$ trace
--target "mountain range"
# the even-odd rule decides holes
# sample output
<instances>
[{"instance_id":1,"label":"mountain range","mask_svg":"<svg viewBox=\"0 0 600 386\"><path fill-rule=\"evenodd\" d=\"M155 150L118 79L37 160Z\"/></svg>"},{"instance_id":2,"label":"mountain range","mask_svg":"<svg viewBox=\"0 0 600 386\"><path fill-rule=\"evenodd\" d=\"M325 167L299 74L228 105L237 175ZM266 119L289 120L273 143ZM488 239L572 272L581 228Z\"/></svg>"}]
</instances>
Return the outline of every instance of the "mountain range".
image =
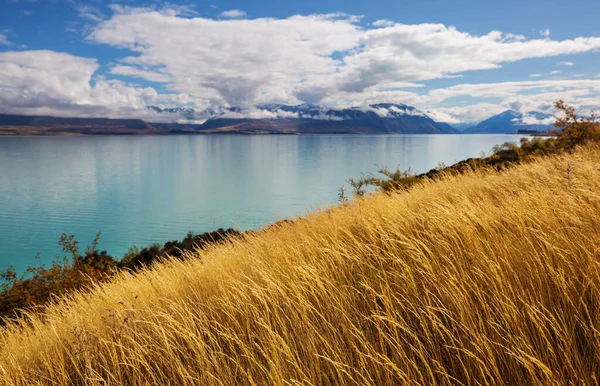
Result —
<instances>
[{"instance_id":1,"label":"mountain range","mask_svg":"<svg viewBox=\"0 0 600 386\"><path fill-rule=\"evenodd\" d=\"M139 119L79 118L65 118L42 116L0 115L0 135L85 135L108 134L169 134L188 133L207 134L226 133L249 134L451 134L462 132L446 123L436 121L417 108L401 104L381 103L362 108L335 109L309 104L294 105L270 104L257 107L251 114L246 114L238 108L225 108L219 111L208 110L199 112L191 108L164 108L150 105L148 109L161 119L155 119L163 122L149 122ZM511 133L520 130L546 131L549 125L530 122L547 121L551 116L543 113L531 112L524 114L509 110L465 129L463 124L464 133Z\"/></svg>"},{"instance_id":2,"label":"mountain range","mask_svg":"<svg viewBox=\"0 0 600 386\"><path fill-rule=\"evenodd\" d=\"M400 104L374 104L365 109L354 108L346 109L331 109L314 105L304 104L299 106L276 105L267 105L259 107L259 111L263 113L264 117L256 118L234 118L216 117L208 120L199 129L203 131L233 131L247 133L289 133L312 134L334 133L338 134L392 134L396 133L415 134L450 134L459 132L447 123L437 122L421 111L413 107Z\"/></svg>"}]
</instances>

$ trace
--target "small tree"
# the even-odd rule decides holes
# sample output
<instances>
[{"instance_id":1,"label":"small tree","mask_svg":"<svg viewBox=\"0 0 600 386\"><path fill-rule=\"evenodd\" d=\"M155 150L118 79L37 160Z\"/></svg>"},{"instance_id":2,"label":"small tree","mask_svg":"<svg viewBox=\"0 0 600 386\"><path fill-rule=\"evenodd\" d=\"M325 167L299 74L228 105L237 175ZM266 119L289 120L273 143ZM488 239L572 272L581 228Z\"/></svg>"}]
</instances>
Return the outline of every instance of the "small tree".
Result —
<instances>
[{"instance_id":1,"label":"small tree","mask_svg":"<svg viewBox=\"0 0 600 386\"><path fill-rule=\"evenodd\" d=\"M574 107L568 105L563 101L559 100L553 106L564 113L564 117L557 117L554 125L557 133L557 139L559 146L566 149L570 149L576 146L585 144L590 141L596 141L600 140L600 128L595 119L595 113L592 111L590 118L580 117L578 116Z\"/></svg>"},{"instance_id":2,"label":"small tree","mask_svg":"<svg viewBox=\"0 0 600 386\"><path fill-rule=\"evenodd\" d=\"M422 179L416 176L410 170L404 170L398 169L394 171L391 171L384 167L380 167L378 172L380 176L376 176L368 175L358 180L350 179L349 183L354 190L353 194L357 197L362 197L367 193L366 186L372 186L384 192L391 192L404 189L407 189Z\"/></svg>"}]
</instances>

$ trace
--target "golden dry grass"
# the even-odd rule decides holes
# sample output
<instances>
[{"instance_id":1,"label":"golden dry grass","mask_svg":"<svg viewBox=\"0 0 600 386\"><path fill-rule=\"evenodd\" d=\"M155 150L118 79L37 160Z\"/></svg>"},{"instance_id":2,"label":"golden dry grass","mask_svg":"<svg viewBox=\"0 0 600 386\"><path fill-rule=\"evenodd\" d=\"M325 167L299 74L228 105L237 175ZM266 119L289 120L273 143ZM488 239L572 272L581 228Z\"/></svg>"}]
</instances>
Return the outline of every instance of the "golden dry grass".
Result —
<instances>
[{"instance_id":1,"label":"golden dry grass","mask_svg":"<svg viewBox=\"0 0 600 386\"><path fill-rule=\"evenodd\" d=\"M600 367L600 147L589 147L573 154L539 160L503 173L483 172L426 183L406 193L389 196L378 194L345 206L310 215L292 224L284 223L226 245L211 247L200 261L171 262L137 276L121 275L113 282L49 308L44 317L33 313L27 326L12 325L0 332L0 382L13 385L408 385L503 385L598 384ZM569 162L573 171L567 176Z\"/></svg>"}]
</instances>

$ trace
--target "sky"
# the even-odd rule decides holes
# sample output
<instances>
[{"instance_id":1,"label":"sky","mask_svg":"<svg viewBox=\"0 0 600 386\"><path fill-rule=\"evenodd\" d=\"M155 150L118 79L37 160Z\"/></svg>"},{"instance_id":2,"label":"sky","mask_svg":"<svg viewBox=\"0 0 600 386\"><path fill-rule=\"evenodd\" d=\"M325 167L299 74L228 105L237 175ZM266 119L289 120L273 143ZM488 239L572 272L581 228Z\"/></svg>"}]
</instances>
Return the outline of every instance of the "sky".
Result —
<instances>
[{"instance_id":1,"label":"sky","mask_svg":"<svg viewBox=\"0 0 600 386\"><path fill-rule=\"evenodd\" d=\"M187 107L200 111L220 111L229 107L239 107L246 116L264 117L257 106L272 103L295 104L308 103L338 108L353 107L365 108L374 103L400 103L418 107L437 120L452 123L475 123L506 110L553 112L552 103L561 98L584 113L600 107L600 0L506 0L502 2L485 0L325 0L284 1L280 0L200 0L160 1L126 0L113 2L100 0L0 0L0 113L41 115L156 119L156 113L146 106Z\"/></svg>"}]
</instances>

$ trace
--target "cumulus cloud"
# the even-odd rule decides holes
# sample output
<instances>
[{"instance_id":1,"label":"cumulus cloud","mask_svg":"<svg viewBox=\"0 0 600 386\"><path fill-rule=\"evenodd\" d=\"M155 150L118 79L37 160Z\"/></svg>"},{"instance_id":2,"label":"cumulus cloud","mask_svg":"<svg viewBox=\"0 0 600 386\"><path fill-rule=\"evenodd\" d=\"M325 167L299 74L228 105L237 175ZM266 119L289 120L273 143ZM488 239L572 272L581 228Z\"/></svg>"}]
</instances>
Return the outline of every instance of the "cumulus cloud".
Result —
<instances>
[{"instance_id":1,"label":"cumulus cloud","mask_svg":"<svg viewBox=\"0 0 600 386\"><path fill-rule=\"evenodd\" d=\"M409 81L434 79L461 72L499 68L502 63L513 62L524 59L551 56L568 53L583 52L600 48L600 38L580 38L562 41L538 40L526 41L495 31L483 36L474 36L451 27L430 24L416 25L396 25L392 27L365 31L361 35L362 50L344 58L345 65L342 72L336 76L339 88L343 90L352 90L361 91L367 87L391 81Z\"/></svg>"},{"instance_id":2,"label":"cumulus cloud","mask_svg":"<svg viewBox=\"0 0 600 386\"><path fill-rule=\"evenodd\" d=\"M64 53L41 50L39 51L7 52L0 53L0 104L2 113L71 116L141 117L147 114L147 104L160 98L153 88L139 88L130 86L115 80L96 79L94 86L91 85L92 77L99 67L95 59L83 58Z\"/></svg>"},{"instance_id":3,"label":"cumulus cloud","mask_svg":"<svg viewBox=\"0 0 600 386\"><path fill-rule=\"evenodd\" d=\"M553 70L555 71L551 71L550 74L551 75L557 75L562 73L562 71L560 70Z\"/></svg>"},{"instance_id":4,"label":"cumulus cloud","mask_svg":"<svg viewBox=\"0 0 600 386\"><path fill-rule=\"evenodd\" d=\"M379 102L400 102L418 106L451 120L473 119L492 103L502 109L530 93L549 94L561 92L552 86L527 83L491 85L461 85L419 93L414 90L430 80L457 78L467 72L496 69L507 63L528 59L578 54L600 49L600 37L581 37L565 40L550 40L550 30L543 30L539 39L527 39L522 35L493 31L481 36L461 31L454 27L440 24L407 25L385 20L374 21L368 28L360 24L361 17L341 13L321 15L298 15L286 18L264 18L248 19L242 10L229 10L220 15L228 20L199 17L188 7L131 7L113 4L109 7L114 13L107 18L90 8L80 8L80 15L96 22L86 38L90 42L121 48L126 53L105 69L113 80L97 78L98 64L97 60L71 57L67 60L62 54L37 51L27 63L13 56L0 62L0 66L23 72L12 80L8 70L0 73L0 87L7 91L4 106L23 105L26 99L23 94L31 93L55 100L55 105L73 109L94 106L108 114L122 114L125 109L135 110L156 99L184 102L198 109L216 109L223 106L238 106L250 112L257 105L272 103L296 104L305 102L341 106L365 106ZM473 113L467 118L466 107L440 106L455 94L484 98L497 98L493 101L478 101L472 104ZM152 88L143 88L116 80L122 77L159 83L170 94L161 96ZM74 73L59 67L62 59ZM125 94L125 100L118 100L117 91ZM535 79L542 74L531 74Z\"/></svg>"},{"instance_id":5,"label":"cumulus cloud","mask_svg":"<svg viewBox=\"0 0 600 386\"><path fill-rule=\"evenodd\" d=\"M502 64L520 60L586 52L600 48L600 38L581 38L559 41L544 39L526 40L523 36L493 31L481 37L439 24L402 25L383 20L373 23L378 28L366 29L357 24L358 18L343 14L298 16L282 19L267 18L219 21L203 18L185 18L149 10L121 10L111 18L99 24L89 36L89 40L131 50L135 54L121 60L129 68L117 67L113 71L125 72L153 81L170 79L168 88L174 92L193 95L204 105L225 105L248 106L271 102L296 103L321 103L363 92L366 100L373 89L391 89L397 84L460 76L462 72L499 68ZM162 69L161 75L145 70L157 67Z\"/></svg>"},{"instance_id":6,"label":"cumulus cloud","mask_svg":"<svg viewBox=\"0 0 600 386\"><path fill-rule=\"evenodd\" d=\"M221 17L229 18L234 19L243 18L247 16L246 12L238 9L230 9L232 10L225 11L220 14Z\"/></svg>"},{"instance_id":7,"label":"cumulus cloud","mask_svg":"<svg viewBox=\"0 0 600 386\"><path fill-rule=\"evenodd\" d=\"M544 75L537 73L529 75L529 77L534 78L542 77Z\"/></svg>"},{"instance_id":8,"label":"cumulus cloud","mask_svg":"<svg viewBox=\"0 0 600 386\"><path fill-rule=\"evenodd\" d=\"M195 95L199 105L229 105L249 107L263 102L276 101L288 103L301 102L296 94L303 83L313 84L326 78L337 71L341 61L332 57L334 52L350 50L359 44L359 32L356 26L345 19L327 15L297 16L282 20L272 19L236 20L218 21L201 18L190 19L164 15L157 12L118 14L108 21L101 23L89 37L93 41L129 49L137 54L122 59L123 64L140 68L159 67L172 78L168 87L175 92ZM154 28L157 24L161 25L160 29Z\"/></svg>"}]
</instances>

